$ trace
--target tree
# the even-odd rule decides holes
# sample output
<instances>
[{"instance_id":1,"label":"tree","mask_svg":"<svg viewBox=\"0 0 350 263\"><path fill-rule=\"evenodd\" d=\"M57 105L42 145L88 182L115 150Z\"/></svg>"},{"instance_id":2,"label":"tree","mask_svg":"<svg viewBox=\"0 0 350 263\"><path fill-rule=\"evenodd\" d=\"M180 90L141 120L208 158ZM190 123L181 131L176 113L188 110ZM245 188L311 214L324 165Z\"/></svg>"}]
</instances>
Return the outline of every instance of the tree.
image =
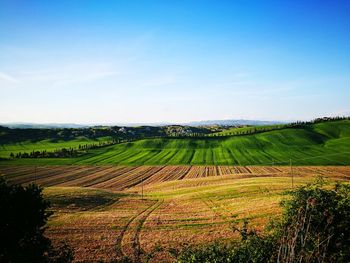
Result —
<instances>
[{"instance_id":1,"label":"tree","mask_svg":"<svg viewBox=\"0 0 350 263\"><path fill-rule=\"evenodd\" d=\"M43 197L41 188L33 184L26 187L18 185L8 185L4 179L0 177L0 209L1 213L0 220L0 262L11 262L15 263L20 262L71 262L73 258L73 250L67 245L60 246L56 248L52 246L50 240L44 236L45 225L48 218L52 213L48 211L49 203Z\"/></svg>"},{"instance_id":2,"label":"tree","mask_svg":"<svg viewBox=\"0 0 350 263\"><path fill-rule=\"evenodd\" d=\"M0 177L0 209L1 213L0 222L0 234L1 238L0 253L0 262L42 262L44 259L44 254L48 249L50 245L50 241L43 234L46 222L51 213L47 211L49 203L44 200L42 196L42 190L33 184L27 187L9 185Z\"/></svg>"}]
</instances>

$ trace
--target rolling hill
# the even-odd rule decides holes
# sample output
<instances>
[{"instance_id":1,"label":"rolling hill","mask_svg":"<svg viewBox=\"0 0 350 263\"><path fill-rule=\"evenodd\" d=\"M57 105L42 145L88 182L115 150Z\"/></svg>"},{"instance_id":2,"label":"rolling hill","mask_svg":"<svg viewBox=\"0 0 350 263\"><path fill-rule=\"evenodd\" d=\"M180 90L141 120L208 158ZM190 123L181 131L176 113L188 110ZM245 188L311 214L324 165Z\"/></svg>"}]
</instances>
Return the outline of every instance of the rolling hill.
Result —
<instances>
[{"instance_id":1,"label":"rolling hill","mask_svg":"<svg viewBox=\"0 0 350 263\"><path fill-rule=\"evenodd\" d=\"M90 164L99 165L196 165L264 165L276 164L287 165L292 158L293 164L308 165L350 165L350 120L341 120L339 121L330 121L293 128L269 131L248 135L220 137L194 138L164 138L142 139L136 141L118 144L91 150L81 156L73 158L31 159L21 159L2 161L2 163L33 164L67 164L86 165ZM4 144L0 153L4 151Z\"/></svg>"}]
</instances>

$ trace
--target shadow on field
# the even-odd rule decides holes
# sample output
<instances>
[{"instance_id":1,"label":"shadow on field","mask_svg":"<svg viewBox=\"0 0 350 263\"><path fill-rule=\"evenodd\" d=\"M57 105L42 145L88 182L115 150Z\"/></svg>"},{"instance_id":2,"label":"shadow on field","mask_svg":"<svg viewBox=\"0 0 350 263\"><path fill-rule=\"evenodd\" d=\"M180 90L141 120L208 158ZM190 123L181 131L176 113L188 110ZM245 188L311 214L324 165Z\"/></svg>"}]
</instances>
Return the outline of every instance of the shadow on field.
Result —
<instances>
[{"instance_id":1,"label":"shadow on field","mask_svg":"<svg viewBox=\"0 0 350 263\"><path fill-rule=\"evenodd\" d=\"M128 196L125 194L119 194L100 191L93 191L92 193L88 192L89 193L77 193L63 194L65 193L59 194L52 194L45 196L45 199L49 201L51 205L51 210L70 211L84 211L91 210L102 209L118 201L122 197Z\"/></svg>"}]
</instances>

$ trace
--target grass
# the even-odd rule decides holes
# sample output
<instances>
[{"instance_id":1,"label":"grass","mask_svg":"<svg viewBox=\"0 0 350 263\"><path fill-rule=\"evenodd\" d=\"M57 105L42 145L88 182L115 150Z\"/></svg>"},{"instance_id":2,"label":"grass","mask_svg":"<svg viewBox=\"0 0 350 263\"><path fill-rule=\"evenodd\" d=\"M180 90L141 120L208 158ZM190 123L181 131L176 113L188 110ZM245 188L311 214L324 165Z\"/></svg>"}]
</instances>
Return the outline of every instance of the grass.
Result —
<instances>
[{"instance_id":1,"label":"grass","mask_svg":"<svg viewBox=\"0 0 350 263\"><path fill-rule=\"evenodd\" d=\"M77 137L76 139L70 140L65 141L65 140L54 141L49 139L36 142L26 141L16 143L4 144L0 144L0 157L5 158L9 158L10 154L13 153L15 154L19 152L24 153L29 153L33 151L41 151L45 150L50 152L64 148L78 148L79 145L91 144L95 144L99 142L109 141L112 138L108 137L101 137L95 140L84 137Z\"/></svg>"},{"instance_id":2,"label":"grass","mask_svg":"<svg viewBox=\"0 0 350 263\"><path fill-rule=\"evenodd\" d=\"M159 138L155 139L145 139L91 150L86 154L77 158L35 159L24 159L9 161L2 161L3 164L39 164L48 165L52 164L121 165L213 165L256 165L278 163L287 165L291 158L296 165L350 165L350 120L315 124L301 128L291 128L271 131L250 135L215 138L196 139L194 138L172 139ZM0 151L1 156L7 155L11 146L3 145ZM28 147L24 145L20 147Z\"/></svg>"},{"instance_id":3,"label":"grass","mask_svg":"<svg viewBox=\"0 0 350 263\"><path fill-rule=\"evenodd\" d=\"M269 219L280 215L281 211L278 203L284 198L288 198L284 191L291 189L291 178L282 173L273 177L247 177L243 178L236 175L213 176L200 178L151 183L143 186L144 195L141 199L141 186L137 185L123 191L113 192L97 188L83 187L44 187L44 197L52 203L53 216L50 217L46 234L55 242L66 240L74 247L77 261L89 261L94 262L102 259L108 262L120 259L120 251L129 255L135 255L135 244L139 245L146 253L150 253L160 244L163 250L162 258L156 258L154 262L173 262L173 258L166 251L171 248L179 249L185 244L202 244L217 241L235 240L237 236L232 230L232 224L241 222L246 218L250 220L250 225L262 231ZM298 176L297 171L294 180L294 187L313 181L316 173L307 168L298 167L297 169L305 169L304 176ZM336 167L337 172L327 174L326 182L332 184L337 180L346 181L347 167ZM344 170L344 178L334 177L339 172Z\"/></svg>"},{"instance_id":4,"label":"grass","mask_svg":"<svg viewBox=\"0 0 350 263\"><path fill-rule=\"evenodd\" d=\"M278 204L276 200L280 200L282 191L290 186L288 178L270 178L254 178L238 180L232 178L224 184L211 184L211 179L204 178L200 181L207 181L211 185L200 186L194 191L193 187L186 188L186 181L181 182L184 191L175 190L167 183L147 187L146 200L141 201L140 197L88 188L72 187L49 187L44 189L44 196L52 202L54 214L49 220L47 233L54 241L67 240L74 247L76 259L83 261L96 261L102 258L107 261L115 260L117 256L115 252L116 240L121 236L122 249L129 255L133 255L132 239L134 233L139 240L142 247L146 252L152 251L158 242L163 247L176 248L187 242L191 244L198 243L204 243L229 238L233 236L230 225L233 220L240 220L244 217L250 217L253 224L260 227L267 221L269 217L279 212ZM142 213L147 207L151 207L155 200L164 200L164 203L146 215ZM279 190L266 193L258 197L256 193L260 186L266 186ZM161 262L171 262L171 255L166 255ZM125 230L125 226L134 217L135 219ZM145 222L138 221L145 217ZM302 178L300 183L305 182ZM255 205L250 204L253 200ZM232 216L239 213L239 216ZM93 254L88 251L95 251Z\"/></svg>"}]
</instances>

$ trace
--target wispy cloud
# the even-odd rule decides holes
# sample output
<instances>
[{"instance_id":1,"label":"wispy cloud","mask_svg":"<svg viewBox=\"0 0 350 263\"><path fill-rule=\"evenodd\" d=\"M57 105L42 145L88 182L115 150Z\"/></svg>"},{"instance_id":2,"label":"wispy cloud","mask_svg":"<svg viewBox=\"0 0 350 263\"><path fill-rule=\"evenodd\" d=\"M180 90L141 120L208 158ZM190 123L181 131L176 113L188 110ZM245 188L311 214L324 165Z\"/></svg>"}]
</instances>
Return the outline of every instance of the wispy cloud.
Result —
<instances>
[{"instance_id":1,"label":"wispy cloud","mask_svg":"<svg viewBox=\"0 0 350 263\"><path fill-rule=\"evenodd\" d=\"M86 72L85 74L80 73L76 75L67 76L67 77L60 80L58 80L54 81L53 85L56 86L64 86L74 84L86 83L91 82L109 77L116 76L120 74L118 71L98 71L94 72Z\"/></svg>"},{"instance_id":2,"label":"wispy cloud","mask_svg":"<svg viewBox=\"0 0 350 263\"><path fill-rule=\"evenodd\" d=\"M120 71L114 67L110 65L100 64L87 64L70 65L46 69L42 69L31 71L23 71L19 73L20 76L23 83L33 86L42 87L40 86L46 87L50 86L53 87L74 85L77 84L93 82L94 81L116 76L120 74Z\"/></svg>"},{"instance_id":3,"label":"wispy cloud","mask_svg":"<svg viewBox=\"0 0 350 263\"><path fill-rule=\"evenodd\" d=\"M13 83L18 83L19 81L19 80L10 75L3 72L0 72L0 81L8 82Z\"/></svg>"}]
</instances>

